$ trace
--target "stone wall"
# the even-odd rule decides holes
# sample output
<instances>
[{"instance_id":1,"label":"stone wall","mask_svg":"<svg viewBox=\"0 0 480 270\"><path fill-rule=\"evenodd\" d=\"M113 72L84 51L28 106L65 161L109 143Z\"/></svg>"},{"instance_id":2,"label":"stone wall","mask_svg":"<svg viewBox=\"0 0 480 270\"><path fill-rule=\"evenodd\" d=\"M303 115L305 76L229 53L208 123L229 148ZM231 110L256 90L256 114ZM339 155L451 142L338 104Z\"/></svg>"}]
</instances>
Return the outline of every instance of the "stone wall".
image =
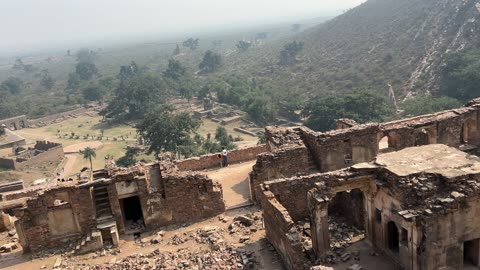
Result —
<instances>
[{"instance_id":1,"label":"stone wall","mask_svg":"<svg viewBox=\"0 0 480 270\"><path fill-rule=\"evenodd\" d=\"M0 167L8 169L10 169L14 170L16 167L16 165L15 160L14 160L11 158L4 158L0 157Z\"/></svg>"},{"instance_id":2,"label":"stone wall","mask_svg":"<svg viewBox=\"0 0 480 270\"><path fill-rule=\"evenodd\" d=\"M45 162L54 162L59 161L63 159L65 155L64 156L63 146L58 146L45 151L39 153L29 158L28 160L20 162L17 160L15 167L16 169L20 169L33 164L37 164Z\"/></svg>"},{"instance_id":3,"label":"stone wall","mask_svg":"<svg viewBox=\"0 0 480 270\"><path fill-rule=\"evenodd\" d=\"M196 171L213 168L219 167L222 159L218 157L218 154L210 154L198 157L182 160L177 161L176 164L180 171ZM257 145L259 146L250 147L242 149L230 151L228 153L228 158L229 164L239 163L252 160L255 160L256 156L267 151L266 145Z\"/></svg>"},{"instance_id":4,"label":"stone wall","mask_svg":"<svg viewBox=\"0 0 480 270\"><path fill-rule=\"evenodd\" d=\"M301 237L296 228L294 223L287 210L276 200L274 195L269 191L263 191L260 196L263 212L264 223L266 236L270 242L275 248L280 255L287 269L292 270L306 269L305 258L302 248Z\"/></svg>"},{"instance_id":5,"label":"stone wall","mask_svg":"<svg viewBox=\"0 0 480 270\"><path fill-rule=\"evenodd\" d=\"M65 112L47 116L41 118L33 119L29 119L28 121L28 125L32 127L39 127L62 121L69 118L74 117L90 112L100 111L101 110L101 106L91 106L87 107L83 107Z\"/></svg>"},{"instance_id":6,"label":"stone wall","mask_svg":"<svg viewBox=\"0 0 480 270\"><path fill-rule=\"evenodd\" d=\"M265 182L271 180L291 177L299 174L302 175L308 173L308 150L303 144L298 146L293 146L286 149L277 149L272 153L265 153L258 155L256 164L253 166L253 170L250 174L250 183L251 193L254 201L258 197L261 192L261 188L260 185Z\"/></svg>"},{"instance_id":7,"label":"stone wall","mask_svg":"<svg viewBox=\"0 0 480 270\"><path fill-rule=\"evenodd\" d=\"M225 211L225 205L223 199L223 193L221 185L213 181L204 175L176 172L172 173L158 172L160 166L153 164L144 168L143 173L136 175L131 173L117 174L113 176L107 187L112 213L117 222L120 233L125 231L125 227L120 200L129 197L138 196L140 201L144 222L148 230L168 225L181 223L192 222L220 214Z\"/></svg>"},{"instance_id":8,"label":"stone wall","mask_svg":"<svg viewBox=\"0 0 480 270\"><path fill-rule=\"evenodd\" d=\"M38 251L44 248L50 248L58 246L60 242L68 240L76 239L88 231L95 223L95 211L91 195L89 188L77 188L70 186L48 190L27 201L26 207L15 211L15 215L18 219L15 223L16 230L20 238L20 242L25 250Z\"/></svg>"},{"instance_id":9,"label":"stone wall","mask_svg":"<svg viewBox=\"0 0 480 270\"><path fill-rule=\"evenodd\" d=\"M17 130L28 127L28 123L27 119L25 115L19 115L21 116L11 117L13 118L4 119L0 120L0 126L4 124L8 129L13 130Z\"/></svg>"},{"instance_id":10,"label":"stone wall","mask_svg":"<svg viewBox=\"0 0 480 270\"><path fill-rule=\"evenodd\" d=\"M302 136L306 145L309 149L320 171L326 172L344 168L356 163L367 162L373 159L378 154L378 134L380 131L378 124L370 124L368 125L357 125L347 129L337 130L325 133L314 132L306 128L302 129Z\"/></svg>"},{"instance_id":11,"label":"stone wall","mask_svg":"<svg viewBox=\"0 0 480 270\"><path fill-rule=\"evenodd\" d=\"M48 162L54 162L59 161L63 159L65 155L61 144L44 141L37 141L33 149L28 149L14 157L8 158L0 158L0 166L11 169L20 169L37 164Z\"/></svg>"}]
</instances>

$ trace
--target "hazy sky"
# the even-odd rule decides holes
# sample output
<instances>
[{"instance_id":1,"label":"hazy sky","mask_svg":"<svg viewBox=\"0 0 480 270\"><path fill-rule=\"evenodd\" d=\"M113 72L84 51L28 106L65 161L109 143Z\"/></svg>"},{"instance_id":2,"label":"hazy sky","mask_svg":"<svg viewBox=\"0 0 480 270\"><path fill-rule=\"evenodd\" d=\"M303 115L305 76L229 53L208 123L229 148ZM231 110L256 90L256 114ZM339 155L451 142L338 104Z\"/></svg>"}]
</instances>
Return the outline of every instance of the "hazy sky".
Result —
<instances>
[{"instance_id":1,"label":"hazy sky","mask_svg":"<svg viewBox=\"0 0 480 270\"><path fill-rule=\"evenodd\" d=\"M0 0L0 49L31 49L36 47L66 43L79 42L111 37L126 37L133 35L152 33L186 33L237 26L241 23L249 25L260 23L268 23L280 20L296 19L338 14L341 11L356 6L366 0Z\"/></svg>"}]
</instances>

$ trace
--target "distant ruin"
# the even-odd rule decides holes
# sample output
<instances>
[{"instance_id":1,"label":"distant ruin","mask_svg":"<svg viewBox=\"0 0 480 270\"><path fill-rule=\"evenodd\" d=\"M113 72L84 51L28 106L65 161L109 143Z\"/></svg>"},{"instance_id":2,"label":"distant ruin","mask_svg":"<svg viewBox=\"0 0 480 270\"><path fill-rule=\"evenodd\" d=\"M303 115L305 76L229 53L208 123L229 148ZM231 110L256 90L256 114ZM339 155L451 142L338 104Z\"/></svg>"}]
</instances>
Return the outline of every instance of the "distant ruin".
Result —
<instances>
[{"instance_id":1,"label":"distant ruin","mask_svg":"<svg viewBox=\"0 0 480 270\"><path fill-rule=\"evenodd\" d=\"M12 148L12 152L9 156L5 157L0 157L0 167L16 170L29 166L43 162L60 162L64 157L64 153L62 144L45 141L37 141L33 148L19 148L19 146L15 145Z\"/></svg>"}]
</instances>

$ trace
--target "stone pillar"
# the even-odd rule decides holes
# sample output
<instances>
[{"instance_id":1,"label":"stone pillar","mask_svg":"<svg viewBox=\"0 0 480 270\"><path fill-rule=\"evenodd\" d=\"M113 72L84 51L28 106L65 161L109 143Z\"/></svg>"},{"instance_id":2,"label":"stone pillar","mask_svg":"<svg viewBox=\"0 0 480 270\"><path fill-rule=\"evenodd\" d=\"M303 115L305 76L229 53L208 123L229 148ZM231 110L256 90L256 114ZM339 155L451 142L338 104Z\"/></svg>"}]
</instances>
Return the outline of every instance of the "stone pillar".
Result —
<instances>
[{"instance_id":1,"label":"stone pillar","mask_svg":"<svg viewBox=\"0 0 480 270\"><path fill-rule=\"evenodd\" d=\"M310 212L311 224L311 233L313 249L317 257L325 255L330 249L329 229L328 218L328 207L329 197L320 194L315 189L308 192L308 204Z\"/></svg>"}]
</instances>

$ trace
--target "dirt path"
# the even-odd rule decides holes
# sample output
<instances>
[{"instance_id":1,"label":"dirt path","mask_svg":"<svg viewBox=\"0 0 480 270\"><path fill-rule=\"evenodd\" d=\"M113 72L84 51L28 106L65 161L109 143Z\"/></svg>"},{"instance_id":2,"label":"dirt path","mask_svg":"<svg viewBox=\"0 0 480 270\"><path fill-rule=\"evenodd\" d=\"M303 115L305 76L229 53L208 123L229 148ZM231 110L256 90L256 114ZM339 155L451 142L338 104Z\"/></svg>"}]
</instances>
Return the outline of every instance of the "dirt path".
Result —
<instances>
[{"instance_id":1,"label":"dirt path","mask_svg":"<svg viewBox=\"0 0 480 270\"><path fill-rule=\"evenodd\" d=\"M228 167L220 169L209 171L206 173L211 179L216 180L222 185L223 189L223 194L226 204L227 208L243 204L250 200L249 174L252 170L252 166L254 165L256 161L251 161L232 165Z\"/></svg>"},{"instance_id":2,"label":"dirt path","mask_svg":"<svg viewBox=\"0 0 480 270\"><path fill-rule=\"evenodd\" d=\"M67 153L77 153L84 149L88 147L95 149L97 149L103 146L103 143L99 141L93 141L89 142L84 142L71 145L64 147L64 152Z\"/></svg>"},{"instance_id":3,"label":"dirt path","mask_svg":"<svg viewBox=\"0 0 480 270\"><path fill-rule=\"evenodd\" d=\"M68 159L67 160L64 166L63 171L60 175L61 178L65 178L73 174L73 169L77 159L78 155L79 154L68 154L64 156Z\"/></svg>"}]
</instances>

